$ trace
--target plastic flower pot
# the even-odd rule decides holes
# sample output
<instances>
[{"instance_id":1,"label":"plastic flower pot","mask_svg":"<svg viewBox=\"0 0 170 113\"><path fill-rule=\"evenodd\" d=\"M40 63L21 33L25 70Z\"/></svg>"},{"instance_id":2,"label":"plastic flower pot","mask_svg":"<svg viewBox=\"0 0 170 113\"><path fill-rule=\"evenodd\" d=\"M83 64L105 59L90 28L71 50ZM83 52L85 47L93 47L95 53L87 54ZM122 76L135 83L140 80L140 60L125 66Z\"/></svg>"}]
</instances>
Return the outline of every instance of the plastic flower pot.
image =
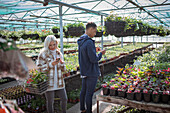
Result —
<instances>
[{"instance_id":1,"label":"plastic flower pot","mask_svg":"<svg viewBox=\"0 0 170 113\"><path fill-rule=\"evenodd\" d=\"M110 96L117 96L118 94L118 89L110 89Z\"/></svg>"},{"instance_id":2,"label":"plastic flower pot","mask_svg":"<svg viewBox=\"0 0 170 113\"><path fill-rule=\"evenodd\" d=\"M143 93L139 92L141 93L136 92L135 94L135 98L137 101L141 101L143 98Z\"/></svg>"},{"instance_id":3,"label":"plastic flower pot","mask_svg":"<svg viewBox=\"0 0 170 113\"><path fill-rule=\"evenodd\" d=\"M164 94L162 94L161 98L162 96L162 100L160 100L164 103L168 103L169 99L169 97L170 95Z\"/></svg>"},{"instance_id":4,"label":"plastic flower pot","mask_svg":"<svg viewBox=\"0 0 170 113\"><path fill-rule=\"evenodd\" d=\"M143 98L145 102L150 102L151 100L151 93L143 93Z\"/></svg>"},{"instance_id":5,"label":"plastic flower pot","mask_svg":"<svg viewBox=\"0 0 170 113\"><path fill-rule=\"evenodd\" d=\"M53 33L58 33L58 29L52 29Z\"/></svg>"},{"instance_id":6,"label":"plastic flower pot","mask_svg":"<svg viewBox=\"0 0 170 113\"><path fill-rule=\"evenodd\" d=\"M161 95L159 94L152 94L152 101L155 103L159 103L160 101L160 99Z\"/></svg>"},{"instance_id":7,"label":"plastic flower pot","mask_svg":"<svg viewBox=\"0 0 170 113\"><path fill-rule=\"evenodd\" d=\"M73 75L73 71L69 73L71 74L69 75Z\"/></svg>"},{"instance_id":8,"label":"plastic flower pot","mask_svg":"<svg viewBox=\"0 0 170 113\"><path fill-rule=\"evenodd\" d=\"M134 100L135 95L134 97L135 93L134 92L130 93L126 93L127 96L125 97L130 100Z\"/></svg>"},{"instance_id":9,"label":"plastic flower pot","mask_svg":"<svg viewBox=\"0 0 170 113\"><path fill-rule=\"evenodd\" d=\"M73 74L77 74L77 71L73 71Z\"/></svg>"},{"instance_id":10,"label":"plastic flower pot","mask_svg":"<svg viewBox=\"0 0 170 113\"><path fill-rule=\"evenodd\" d=\"M118 91L118 96L121 97L125 98L126 96L126 91Z\"/></svg>"},{"instance_id":11,"label":"plastic flower pot","mask_svg":"<svg viewBox=\"0 0 170 113\"><path fill-rule=\"evenodd\" d=\"M109 95L110 94L110 90L109 87L104 88L103 86L102 91L103 89L103 95Z\"/></svg>"}]
</instances>

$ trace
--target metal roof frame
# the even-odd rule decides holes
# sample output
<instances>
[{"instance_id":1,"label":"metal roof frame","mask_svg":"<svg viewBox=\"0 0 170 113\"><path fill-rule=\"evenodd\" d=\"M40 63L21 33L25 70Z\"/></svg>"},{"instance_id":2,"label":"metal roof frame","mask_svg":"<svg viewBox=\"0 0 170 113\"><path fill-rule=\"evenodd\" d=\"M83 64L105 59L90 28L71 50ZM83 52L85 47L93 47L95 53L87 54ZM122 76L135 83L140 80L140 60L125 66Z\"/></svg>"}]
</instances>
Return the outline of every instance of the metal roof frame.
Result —
<instances>
[{"instance_id":1,"label":"metal roof frame","mask_svg":"<svg viewBox=\"0 0 170 113\"><path fill-rule=\"evenodd\" d=\"M146 8L161 7L165 7L170 5L170 2L167 0L157 3L156 1L152 0L146 0L149 1L153 4L150 4L144 5L138 4L139 0L124 0L125 1L129 1L125 3L120 7L116 5L118 2L123 1L123 0L116 0L111 3L113 1L109 0L96 0L82 1L75 3L70 3L70 4L55 0L49 0L50 4L48 6L35 8L29 9L20 10L12 12L2 14L1 12L0 15L0 22L4 21L4 24L10 24L10 21L16 21L16 25L18 24L22 24L24 25L24 22L29 23L34 23L35 25L38 23L45 23L52 26L51 24L58 24L58 21L56 21L60 19L56 17L59 16L58 11L57 12L52 8L56 8L60 6L69 7L64 11L62 12L62 16L66 17L72 15L80 15L81 17L81 14L94 14L96 15L88 16L86 17L87 21L85 21L82 19L78 17L80 20L77 20L68 18L64 18L63 21L68 22L66 21L70 22L83 21L81 22L85 23L92 18L93 18L97 17L98 19L97 15L101 15L105 16L109 15L108 11L122 11L129 10L129 12L121 12L116 14L120 15L129 14L131 15L139 13L137 10L136 12L132 10L139 8L138 9L145 11L146 12L140 12L141 14L145 14L147 13L149 14L144 17L139 17L139 18L147 20L149 20L151 19L155 21L157 19L160 23L165 25L169 27L169 14L168 14L170 9L148 9ZM103 9L95 10L96 7L102 3L106 3L113 7L114 8L107 9ZM7 8L16 6L20 3L15 0L15 4L11 3L12 4L5 4L4 6L0 4L0 8L2 7ZM93 3L94 6L91 8L90 9L79 7L79 5L85 4L87 3ZM23 0L26 1L32 1L38 4L38 6L42 5L43 1L44 0ZM81 12L69 13L67 12L71 9L76 9L81 10ZM49 9L52 13L53 11L53 14L48 16L44 16L42 15L48 13ZM42 11L40 15L38 15L34 14L34 11L40 11L38 10ZM20 17L16 14L22 14L20 13L24 13L22 17ZM54 20L54 22L47 21L43 21L46 19L50 20ZM4 18L3 16L5 16L8 15L8 18ZM44 20L40 21L39 19L41 18ZM130 4L136 5L134 7L131 5ZM2 25L1 23L0 27ZM30 20L31 18L31 22Z\"/></svg>"}]
</instances>

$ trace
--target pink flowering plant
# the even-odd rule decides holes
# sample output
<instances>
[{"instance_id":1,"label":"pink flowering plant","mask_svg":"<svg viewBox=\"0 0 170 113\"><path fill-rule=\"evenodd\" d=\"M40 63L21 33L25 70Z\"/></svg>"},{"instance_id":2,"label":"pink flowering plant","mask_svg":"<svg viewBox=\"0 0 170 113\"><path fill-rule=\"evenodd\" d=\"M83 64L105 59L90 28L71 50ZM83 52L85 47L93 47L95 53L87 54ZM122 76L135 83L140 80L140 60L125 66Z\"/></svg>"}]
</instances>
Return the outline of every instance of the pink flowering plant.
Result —
<instances>
[{"instance_id":1,"label":"pink flowering plant","mask_svg":"<svg viewBox=\"0 0 170 113\"><path fill-rule=\"evenodd\" d=\"M30 70L29 73L29 78L26 80L25 85L27 86L35 84L39 84L39 83L47 81L48 78L46 73L39 72L38 70L34 69L32 70Z\"/></svg>"}]
</instances>

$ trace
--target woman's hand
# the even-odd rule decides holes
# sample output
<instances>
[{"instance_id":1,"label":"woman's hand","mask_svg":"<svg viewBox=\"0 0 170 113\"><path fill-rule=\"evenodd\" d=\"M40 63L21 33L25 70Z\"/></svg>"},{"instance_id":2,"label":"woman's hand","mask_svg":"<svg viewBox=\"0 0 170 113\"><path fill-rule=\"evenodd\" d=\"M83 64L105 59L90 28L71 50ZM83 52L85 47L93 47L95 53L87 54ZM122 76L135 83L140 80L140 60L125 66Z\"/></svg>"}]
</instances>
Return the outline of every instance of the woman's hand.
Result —
<instances>
[{"instance_id":1,"label":"woman's hand","mask_svg":"<svg viewBox=\"0 0 170 113\"><path fill-rule=\"evenodd\" d=\"M64 62L61 58L60 60L60 63L63 64L64 64Z\"/></svg>"},{"instance_id":2,"label":"woman's hand","mask_svg":"<svg viewBox=\"0 0 170 113\"><path fill-rule=\"evenodd\" d=\"M54 61L52 63L53 66L57 65L60 61L60 58L59 58Z\"/></svg>"}]
</instances>

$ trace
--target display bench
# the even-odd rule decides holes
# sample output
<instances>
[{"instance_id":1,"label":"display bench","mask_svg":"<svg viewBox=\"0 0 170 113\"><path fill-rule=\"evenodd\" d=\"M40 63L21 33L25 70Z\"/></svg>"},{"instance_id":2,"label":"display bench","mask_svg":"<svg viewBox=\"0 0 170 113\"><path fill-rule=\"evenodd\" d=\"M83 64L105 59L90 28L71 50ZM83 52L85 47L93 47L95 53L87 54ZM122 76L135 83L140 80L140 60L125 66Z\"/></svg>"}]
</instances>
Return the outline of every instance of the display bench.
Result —
<instances>
[{"instance_id":1,"label":"display bench","mask_svg":"<svg viewBox=\"0 0 170 113\"><path fill-rule=\"evenodd\" d=\"M101 101L111 103L122 105L129 106L131 108L135 108L140 109L147 110L155 112L164 113L170 113L170 105L168 104L157 103L149 102L148 103L143 101L128 100L128 99L116 96L107 96L103 95L103 94L101 90L101 94L96 95L97 105L97 113L100 113L99 108L99 101Z\"/></svg>"}]
</instances>

